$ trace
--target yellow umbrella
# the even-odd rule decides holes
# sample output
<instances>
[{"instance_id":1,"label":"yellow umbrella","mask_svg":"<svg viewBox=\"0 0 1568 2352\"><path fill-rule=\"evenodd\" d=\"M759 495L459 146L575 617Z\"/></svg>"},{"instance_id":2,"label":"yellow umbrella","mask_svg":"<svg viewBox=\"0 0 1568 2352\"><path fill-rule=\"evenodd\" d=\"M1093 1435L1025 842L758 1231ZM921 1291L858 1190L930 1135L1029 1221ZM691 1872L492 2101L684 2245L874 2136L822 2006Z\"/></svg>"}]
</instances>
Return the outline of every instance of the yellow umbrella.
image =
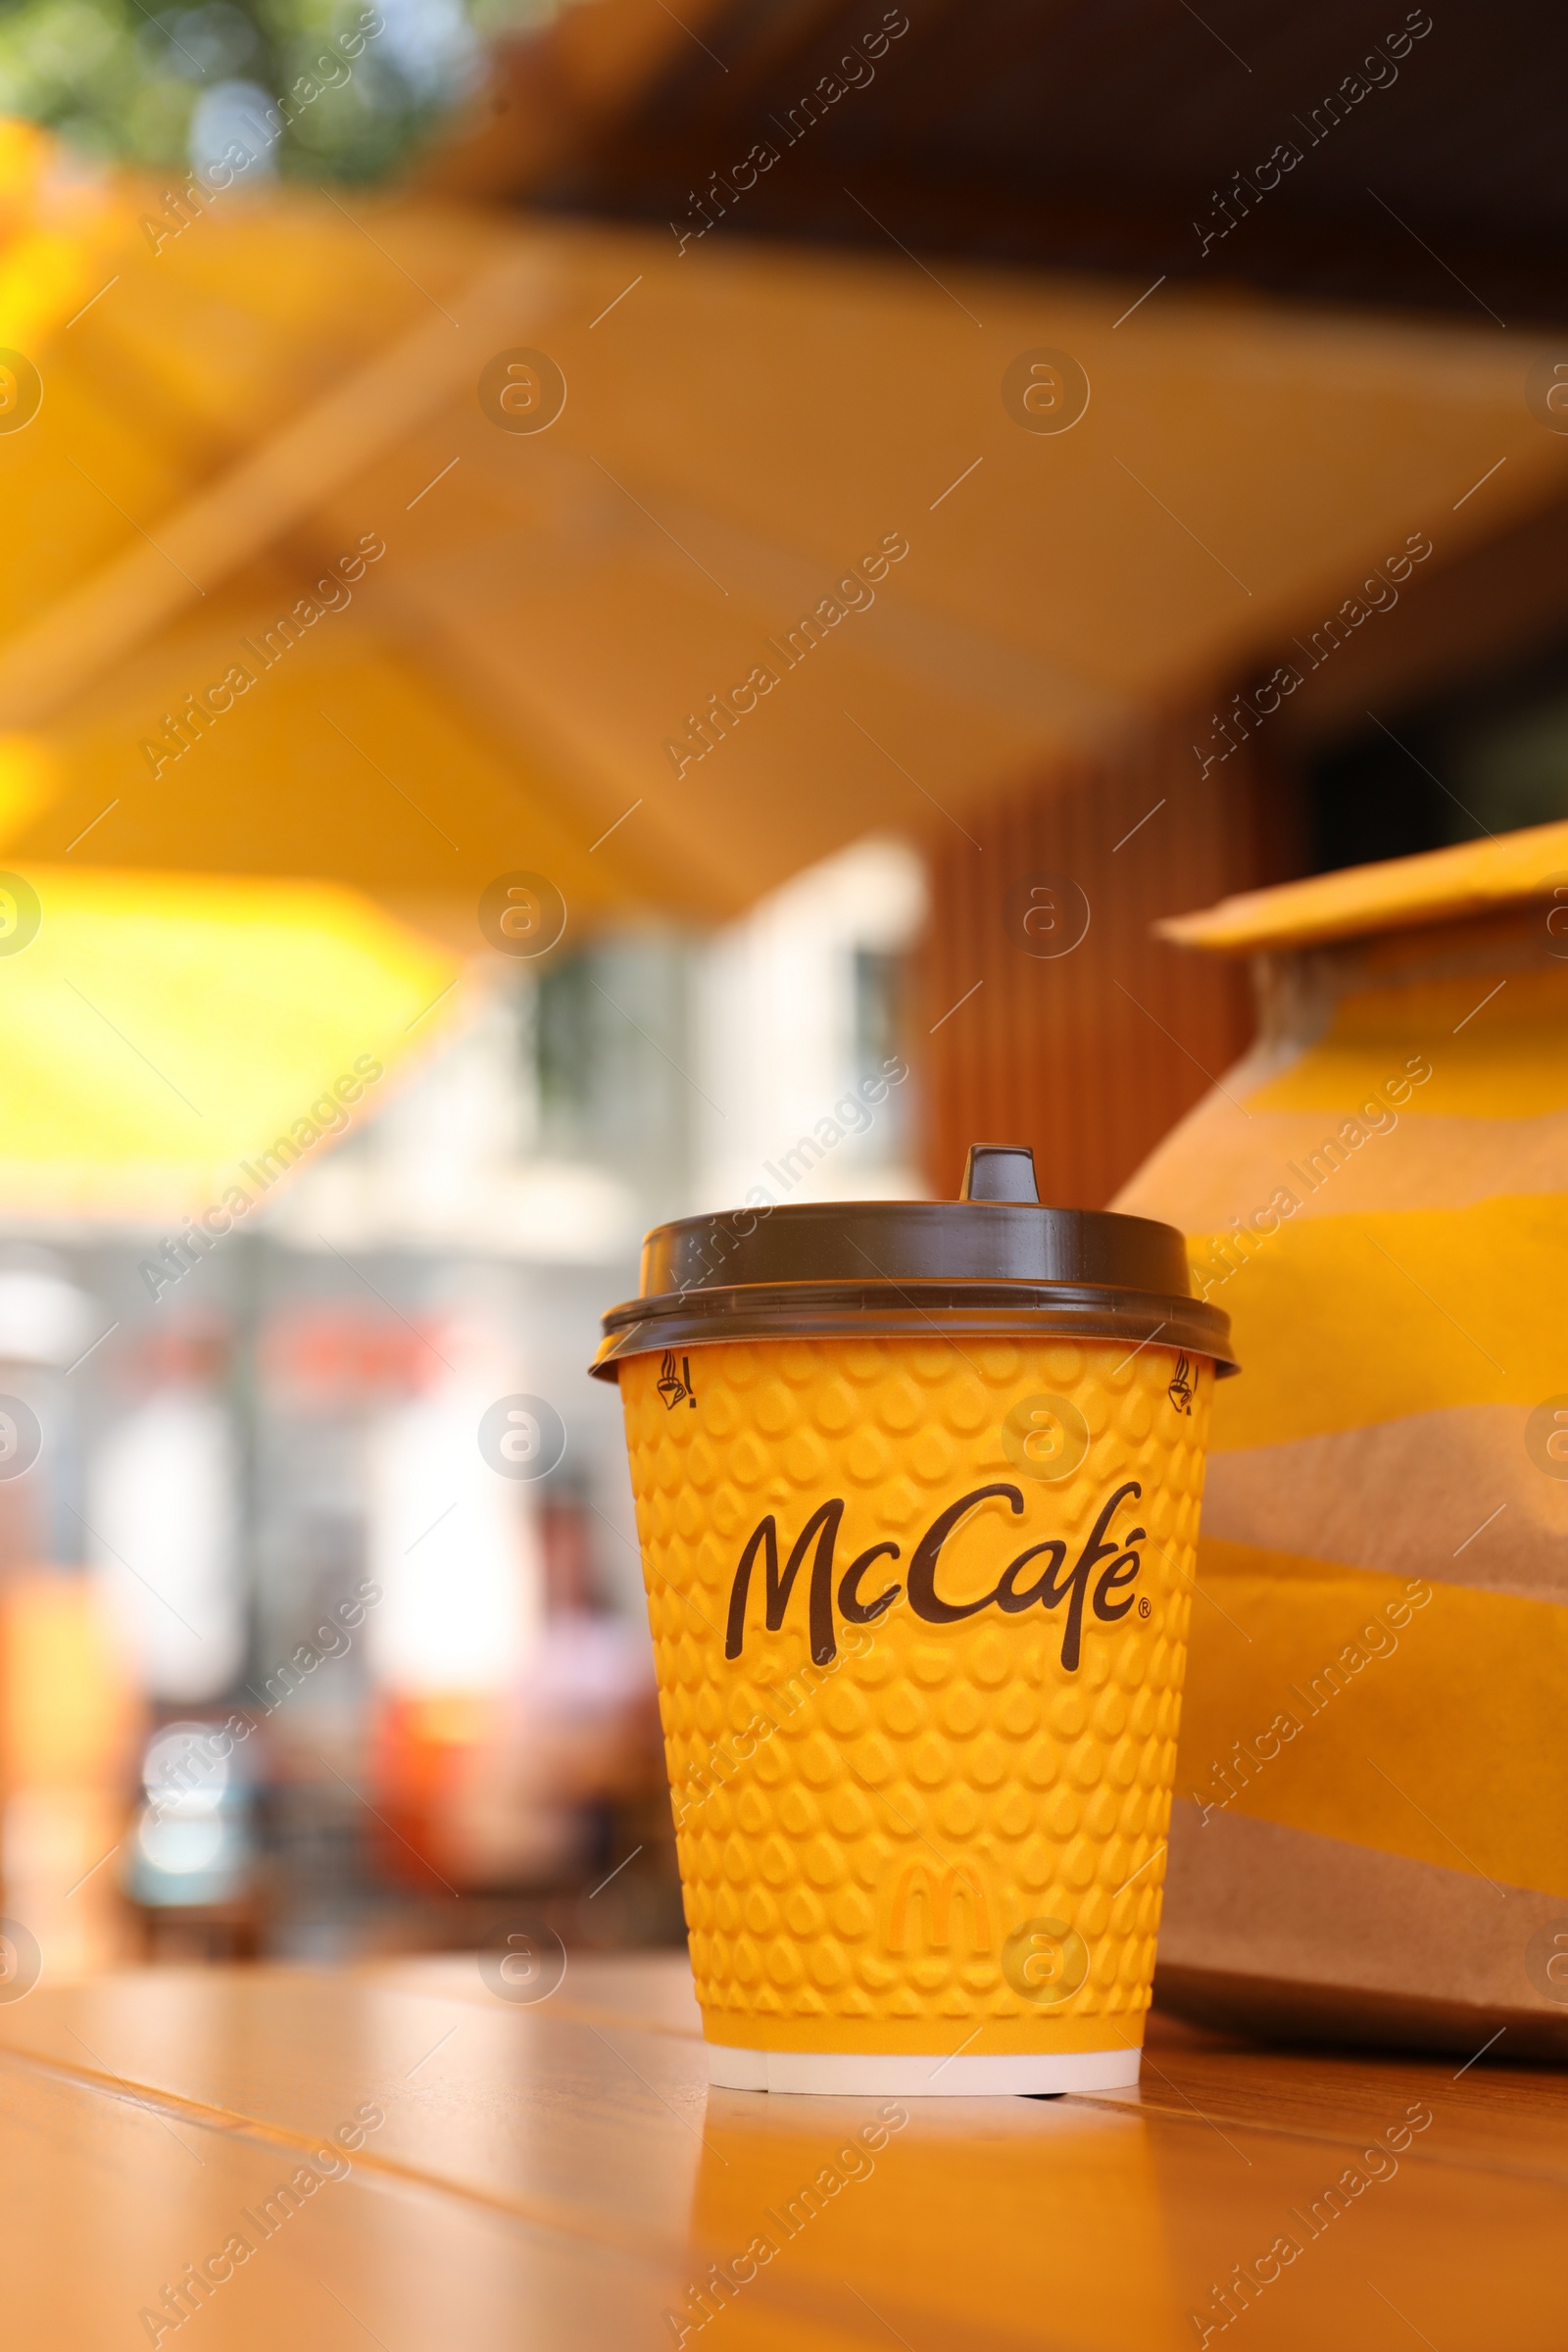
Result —
<instances>
[{"instance_id":1,"label":"yellow umbrella","mask_svg":"<svg viewBox=\"0 0 1568 2352\"><path fill-rule=\"evenodd\" d=\"M88 1214L156 1222L193 1216L196 1248L209 1246L370 1113L385 1095L395 1065L438 1037L462 999L460 964L354 894L330 886L43 867L0 880L0 1215Z\"/></svg>"},{"instance_id":2,"label":"yellow umbrella","mask_svg":"<svg viewBox=\"0 0 1568 2352\"><path fill-rule=\"evenodd\" d=\"M31 424L0 435L0 485L20 521L0 596L0 725L53 753L48 797L5 838L13 863L71 855L108 864L318 874L468 906L494 873L545 869L578 914L644 902L720 915L875 824L934 825L1024 774L1048 779L1321 628L1383 627L1355 603L1363 581L1391 560L1407 592L1559 496L1568 449L1520 400L1522 353L1489 327L1319 318L1299 308L953 267L937 284L906 261L716 245L682 253L665 234L530 221L470 207L291 195L214 198L176 236L140 225L159 200L116 180L46 236L50 182L37 141L16 168L15 285L0 279L0 342L31 343L45 397ZM495 368L518 349L543 349L564 378L565 405L543 431L498 407ZM1088 406L1031 408L1045 348L1067 352ZM198 709L238 665L254 673L243 697L211 721Z\"/></svg>"}]
</instances>

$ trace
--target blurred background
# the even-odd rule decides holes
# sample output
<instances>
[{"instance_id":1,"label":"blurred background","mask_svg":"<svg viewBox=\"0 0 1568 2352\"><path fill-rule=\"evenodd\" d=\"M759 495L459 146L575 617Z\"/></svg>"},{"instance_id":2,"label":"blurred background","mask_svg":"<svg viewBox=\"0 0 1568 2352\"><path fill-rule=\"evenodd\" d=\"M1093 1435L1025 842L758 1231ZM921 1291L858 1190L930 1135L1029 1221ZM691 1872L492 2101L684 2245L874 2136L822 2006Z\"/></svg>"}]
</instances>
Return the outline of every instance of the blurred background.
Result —
<instances>
[{"instance_id":1,"label":"blurred background","mask_svg":"<svg viewBox=\"0 0 1568 2352\"><path fill-rule=\"evenodd\" d=\"M829 0L220 0L155 13L137 0L5 0L0 15L0 1879L55 1974L126 1957L345 1959L481 1943L525 1921L587 1946L678 1940L683 1933L616 1396L585 1379L602 1308L631 1294L650 1223L743 1201L951 1194L976 1137L1031 1142L1051 1198L1102 1204L1250 1039L1246 986L1153 938L1155 920L1272 881L1568 816L1568 294L1549 102L1568 31L1545 8L1220 5L846 7Z\"/></svg>"}]
</instances>

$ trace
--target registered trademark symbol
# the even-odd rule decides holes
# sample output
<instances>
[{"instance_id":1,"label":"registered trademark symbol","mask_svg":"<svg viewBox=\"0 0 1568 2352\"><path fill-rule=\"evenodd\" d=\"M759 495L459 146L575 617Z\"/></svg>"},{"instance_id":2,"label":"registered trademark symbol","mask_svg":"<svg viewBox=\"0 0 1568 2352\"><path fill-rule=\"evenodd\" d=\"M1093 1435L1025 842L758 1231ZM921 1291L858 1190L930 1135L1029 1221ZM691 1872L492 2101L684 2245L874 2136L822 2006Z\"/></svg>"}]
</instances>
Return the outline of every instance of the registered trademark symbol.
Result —
<instances>
[{"instance_id":1,"label":"registered trademark symbol","mask_svg":"<svg viewBox=\"0 0 1568 2352\"><path fill-rule=\"evenodd\" d=\"M1138 1612L1140 1617L1147 1620L1152 1614L1152 1604L1148 1596L1141 1596L1138 1601Z\"/></svg>"}]
</instances>

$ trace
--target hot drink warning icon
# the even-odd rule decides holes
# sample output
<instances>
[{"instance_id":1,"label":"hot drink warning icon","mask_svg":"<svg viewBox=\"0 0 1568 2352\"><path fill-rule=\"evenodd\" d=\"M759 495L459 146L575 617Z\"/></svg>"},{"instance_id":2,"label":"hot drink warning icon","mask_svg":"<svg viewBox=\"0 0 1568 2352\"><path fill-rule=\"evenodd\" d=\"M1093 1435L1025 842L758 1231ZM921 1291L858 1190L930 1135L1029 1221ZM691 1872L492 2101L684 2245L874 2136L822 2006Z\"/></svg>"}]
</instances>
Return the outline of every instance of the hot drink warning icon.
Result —
<instances>
[{"instance_id":1,"label":"hot drink warning icon","mask_svg":"<svg viewBox=\"0 0 1568 2352\"><path fill-rule=\"evenodd\" d=\"M1178 1358L1175 1372L1168 1386L1168 1395L1178 1413L1191 1414L1194 1390L1191 1378L1191 1368L1188 1356L1183 1352Z\"/></svg>"},{"instance_id":2,"label":"hot drink warning icon","mask_svg":"<svg viewBox=\"0 0 1568 2352\"><path fill-rule=\"evenodd\" d=\"M658 1393L664 1398L666 1410L671 1410L684 1400L694 1409L697 1402L691 1381L689 1356L682 1355L678 1372L673 1350L665 1350L662 1355L660 1379L657 1384Z\"/></svg>"}]
</instances>

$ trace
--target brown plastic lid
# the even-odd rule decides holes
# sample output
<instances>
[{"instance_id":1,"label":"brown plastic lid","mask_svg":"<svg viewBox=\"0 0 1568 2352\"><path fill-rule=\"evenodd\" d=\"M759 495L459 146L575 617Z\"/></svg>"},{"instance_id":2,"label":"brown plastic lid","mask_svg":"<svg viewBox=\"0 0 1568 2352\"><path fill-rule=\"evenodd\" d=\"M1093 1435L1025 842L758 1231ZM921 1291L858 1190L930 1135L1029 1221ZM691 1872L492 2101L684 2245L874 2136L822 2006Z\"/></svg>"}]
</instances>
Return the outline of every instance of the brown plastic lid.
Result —
<instances>
[{"instance_id":1,"label":"brown plastic lid","mask_svg":"<svg viewBox=\"0 0 1568 2352\"><path fill-rule=\"evenodd\" d=\"M959 1201L850 1201L784 1204L683 1219L654 1229L644 1241L639 1297L606 1312L593 1374L612 1379L622 1357L736 1340L863 1336L1110 1339L1136 1347L1153 1343L1211 1358L1220 1376L1236 1372L1227 1314L1192 1297L1184 1237L1166 1224L1109 1212L1041 1206L1029 1147L976 1145L970 1152Z\"/></svg>"}]
</instances>

